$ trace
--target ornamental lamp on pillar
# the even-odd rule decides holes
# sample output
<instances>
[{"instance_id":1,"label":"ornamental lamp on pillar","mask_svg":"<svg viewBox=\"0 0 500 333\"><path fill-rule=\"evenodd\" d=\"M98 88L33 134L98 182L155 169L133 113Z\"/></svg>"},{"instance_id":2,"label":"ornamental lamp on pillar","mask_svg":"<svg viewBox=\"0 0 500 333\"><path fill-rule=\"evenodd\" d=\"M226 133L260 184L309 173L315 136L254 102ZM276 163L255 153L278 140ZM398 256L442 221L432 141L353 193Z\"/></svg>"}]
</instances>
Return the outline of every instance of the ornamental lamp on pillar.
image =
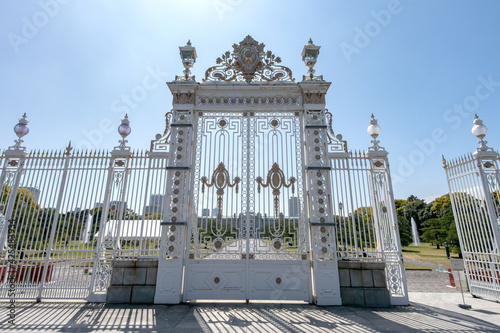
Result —
<instances>
[{"instance_id":1,"label":"ornamental lamp on pillar","mask_svg":"<svg viewBox=\"0 0 500 333\"><path fill-rule=\"evenodd\" d=\"M378 124L378 120L374 118L376 117L372 114L370 119L368 129L367 127L367 132L373 139L371 142L373 143L372 147L369 147L367 151L372 152L385 151L384 147L379 146L380 141L377 138L381 132L381 128Z\"/></svg>"},{"instance_id":2,"label":"ornamental lamp on pillar","mask_svg":"<svg viewBox=\"0 0 500 333\"><path fill-rule=\"evenodd\" d=\"M118 132L122 138L122 140L119 140L120 145L117 147L115 147L115 150L126 150L126 151L130 150L130 147L126 146L127 141L128 142L125 138L131 133L130 121L128 120L128 116L127 113L118 128Z\"/></svg>"},{"instance_id":3,"label":"ornamental lamp on pillar","mask_svg":"<svg viewBox=\"0 0 500 333\"><path fill-rule=\"evenodd\" d=\"M305 45L302 51L301 56L302 54L302 59L307 67L309 67L308 76L303 76L303 81L310 80L308 81L318 80L322 80L322 76L314 77L315 70L313 68L317 61L319 54L319 50L321 46L314 45L312 39L310 39L307 45Z\"/></svg>"},{"instance_id":4,"label":"ornamental lamp on pillar","mask_svg":"<svg viewBox=\"0 0 500 333\"><path fill-rule=\"evenodd\" d=\"M195 80L194 76L191 76L190 68L192 68L193 67L197 57L196 50L196 48L192 46L190 40L188 40L187 44L184 46L179 46L181 60L185 69L183 72L184 73L184 77L182 77L176 76L176 80Z\"/></svg>"},{"instance_id":5,"label":"ornamental lamp on pillar","mask_svg":"<svg viewBox=\"0 0 500 333\"><path fill-rule=\"evenodd\" d=\"M486 135L488 131L487 127L484 125L482 120L478 118L478 115L476 114L473 122L473 126L471 131L473 135L477 137L477 138L481 140L477 143L480 143L481 147L480 148L486 147L485 146L486 142L483 140Z\"/></svg>"},{"instance_id":6,"label":"ornamental lamp on pillar","mask_svg":"<svg viewBox=\"0 0 500 333\"><path fill-rule=\"evenodd\" d=\"M27 147L20 146L23 142L22 138L29 133L28 120L26 119L27 117L25 112L24 114L17 124L14 127L14 131L18 138L17 140L14 140L15 144L14 146L9 147L9 150L14 150L25 151Z\"/></svg>"},{"instance_id":7,"label":"ornamental lamp on pillar","mask_svg":"<svg viewBox=\"0 0 500 333\"><path fill-rule=\"evenodd\" d=\"M488 128L483 124L483 120L479 118L477 114L476 114L473 122L473 126L471 130L472 134L478 138L479 140L478 142L480 146L476 149L475 155L479 153L483 153L483 154L488 152L492 153L493 149L487 146L487 141L483 140L488 132Z\"/></svg>"}]
</instances>

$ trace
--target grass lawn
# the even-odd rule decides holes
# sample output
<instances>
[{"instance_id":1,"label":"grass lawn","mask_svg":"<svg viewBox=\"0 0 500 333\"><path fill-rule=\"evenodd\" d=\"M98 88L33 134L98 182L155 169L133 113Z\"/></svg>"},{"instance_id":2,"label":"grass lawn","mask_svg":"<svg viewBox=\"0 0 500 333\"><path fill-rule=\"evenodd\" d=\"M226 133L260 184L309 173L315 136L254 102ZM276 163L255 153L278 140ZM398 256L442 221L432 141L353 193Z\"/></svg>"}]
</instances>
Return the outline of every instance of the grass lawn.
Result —
<instances>
[{"instance_id":1,"label":"grass lawn","mask_svg":"<svg viewBox=\"0 0 500 333\"><path fill-rule=\"evenodd\" d=\"M446 252L444 246L440 246L440 250L436 248L436 245L432 245L429 243L422 243L418 246L411 245L403 248L403 256L405 259L412 260L421 261L434 264L439 264L449 266L451 262L446 257ZM454 253L451 253L452 258L458 258L458 255Z\"/></svg>"},{"instance_id":2,"label":"grass lawn","mask_svg":"<svg viewBox=\"0 0 500 333\"><path fill-rule=\"evenodd\" d=\"M433 269L431 268L426 266L422 266L409 263L405 262L404 264L405 270L427 270L431 271Z\"/></svg>"}]
</instances>

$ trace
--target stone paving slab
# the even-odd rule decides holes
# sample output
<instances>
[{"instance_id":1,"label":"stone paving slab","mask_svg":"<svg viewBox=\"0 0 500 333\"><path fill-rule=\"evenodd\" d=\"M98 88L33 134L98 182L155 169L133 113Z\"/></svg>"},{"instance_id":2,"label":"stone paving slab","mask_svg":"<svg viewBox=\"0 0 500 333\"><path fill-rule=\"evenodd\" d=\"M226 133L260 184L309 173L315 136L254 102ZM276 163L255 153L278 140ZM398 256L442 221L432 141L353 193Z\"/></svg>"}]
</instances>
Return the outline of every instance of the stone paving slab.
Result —
<instances>
[{"instance_id":1,"label":"stone paving slab","mask_svg":"<svg viewBox=\"0 0 500 333\"><path fill-rule=\"evenodd\" d=\"M458 307L462 299L460 293L410 293L411 306L405 307L377 308L337 307L322 307L306 304L276 303L270 304L264 302L227 304L221 303L205 303L173 305L119 305L92 303L52 303L48 302L36 303L29 302L17 303L16 311L17 315L14 326L7 323L6 302L0 303L0 332L190 332L347 332L446 332L500 332L500 304L471 297L468 293L465 301L472 306L472 310L465 310Z\"/></svg>"}]
</instances>

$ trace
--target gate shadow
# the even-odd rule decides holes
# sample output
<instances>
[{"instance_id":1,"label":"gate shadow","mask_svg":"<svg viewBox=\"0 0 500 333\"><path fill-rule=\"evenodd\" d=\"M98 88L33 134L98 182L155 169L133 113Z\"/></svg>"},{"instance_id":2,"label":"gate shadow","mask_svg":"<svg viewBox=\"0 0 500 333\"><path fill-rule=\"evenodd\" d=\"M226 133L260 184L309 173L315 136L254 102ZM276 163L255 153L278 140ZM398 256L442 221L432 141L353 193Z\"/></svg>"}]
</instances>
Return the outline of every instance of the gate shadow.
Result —
<instances>
[{"instance_id":1,"label":"gate shadow","mask_svg":"<svg viewBox=\"0 0 500 333\"><path fill-rule=\"evenodd\" d=\"M251 303L247 304L219 304L143 305L116 305L92 303L16 303L16 326L9 325L6 308L7 302L1 302L0 307L0 332L87 332L110 331L159 332L302 332L429 332L500 332L500 319L497 313L491 311L491 321L475 318L473 312L465 314L419 304L406 307L375 308L333 307L320 307L312 305Z\"/></svg>"}]
</instances>

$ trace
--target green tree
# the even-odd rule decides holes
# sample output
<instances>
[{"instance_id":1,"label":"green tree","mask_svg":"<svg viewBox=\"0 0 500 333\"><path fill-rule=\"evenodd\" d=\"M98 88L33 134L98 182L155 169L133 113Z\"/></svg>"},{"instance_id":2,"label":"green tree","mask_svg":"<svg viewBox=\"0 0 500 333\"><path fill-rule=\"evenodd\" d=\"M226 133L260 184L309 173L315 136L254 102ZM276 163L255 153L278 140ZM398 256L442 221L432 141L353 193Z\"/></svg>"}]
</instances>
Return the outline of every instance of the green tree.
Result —
<instances>
[{"instance_id":1,"label":"green tree","mask_svg":"<svg viewBox=\"0 0 500 333\"><path fill-rule=\"evenodd\" d=\"M411 224L405 217L401 215L397 215L399 233L401 244L403 247L407 246L411 244L413 240L412 233L412 229Z\"/></svg>"},{"instance_id":2,"label":"green tree","mask_svg":"<svg viewBox=\"0 0 500 333\"><path fill-rule=\"evenodd\" d=\"M424 200L420 199L413 195L410 195L407 200L407 204L403 206L401 214L403 216L409 221L413 218L420 233L421 229L422 231L422 226L428 219L432 217L432 214L430 205L426 204Z\"/></svg>"},{"instance_id":3,"label":"green tree","mask_svg":"<svg viewBox=\"0 0 500 333\"><path fill-rule=\"evenodd\" d=\"M426 221L422 230L423 232L421 238L426 241L436 245L438 250L441 244L442 246L447 239L448 234L449 226L445 220L438 218L431 218Z\"/></svg>"},{"instance_id":4,"label":"green tree","mask_svg":"<svg viewBox=\"0 0 500 333\"><path fill-rule=\"evenodd\" d=\"M449 193L435 199L431 204L431 208L432 212L435 217L441 217L443 216L452 210L451 202Z\"/></svg>"}]
</instances>

